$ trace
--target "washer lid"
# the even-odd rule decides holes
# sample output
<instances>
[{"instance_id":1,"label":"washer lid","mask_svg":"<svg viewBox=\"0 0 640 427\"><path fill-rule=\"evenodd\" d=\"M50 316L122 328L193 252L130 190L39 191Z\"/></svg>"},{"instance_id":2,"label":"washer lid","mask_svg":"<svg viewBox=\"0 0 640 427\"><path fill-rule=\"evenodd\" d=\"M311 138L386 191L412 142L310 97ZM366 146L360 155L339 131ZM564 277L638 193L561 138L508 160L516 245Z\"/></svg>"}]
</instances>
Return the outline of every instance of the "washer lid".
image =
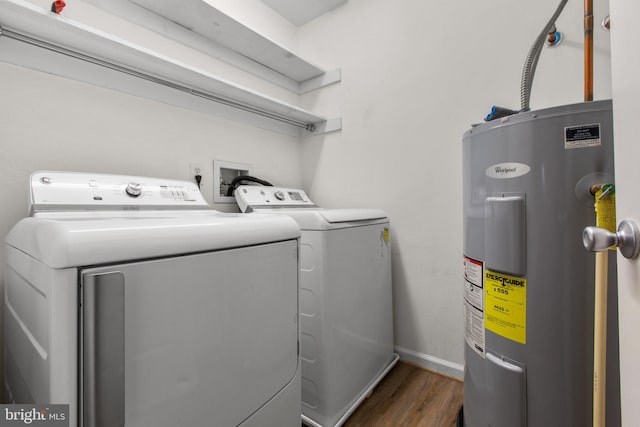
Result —
<instances>
[{"instance_id":1,"label":"washer lid","mask_svg":"<svg viewBox=\"0 0 640 427\"><path fill-rule=\"evenodd\" d=\"M225 214L214 211L176 212L165 211L161 214L139 211L135 212L113 212L110 216L104 213L73 215L62 213L57 217L50 215L25 218L16 224L5 240L6 244L26 253L36 259L53 268L79 267L204 252L268 243L298 238L301 231L294 220L286 216L257 214L251 215Z\"/></svg>"},{"instance_id":2,"label":"washer lid","mask_svg":"<svg viewBox=\"0 0 640 427\"><path fill-rule=\"evenodd\" d=\"M274 209L257 209L253 212L260 213L270 213L289 216L297 222L301 230L318 231L339 229L369 225L374 224L387 223L390 221L384 211L377 209L337 209L307 208L278 208Z\"/></svg>"},{"instance_id":3,"label":"washer lid","mask_svg":"<svg viewBox=\"0 0 640 427\"><path fill-rule=\"evenodd\" d=\"M384 211L377 209L324 209L318 211L325 219L328 223L339 223L385 219L388 217Z\"/></svg>"}]
</instances>

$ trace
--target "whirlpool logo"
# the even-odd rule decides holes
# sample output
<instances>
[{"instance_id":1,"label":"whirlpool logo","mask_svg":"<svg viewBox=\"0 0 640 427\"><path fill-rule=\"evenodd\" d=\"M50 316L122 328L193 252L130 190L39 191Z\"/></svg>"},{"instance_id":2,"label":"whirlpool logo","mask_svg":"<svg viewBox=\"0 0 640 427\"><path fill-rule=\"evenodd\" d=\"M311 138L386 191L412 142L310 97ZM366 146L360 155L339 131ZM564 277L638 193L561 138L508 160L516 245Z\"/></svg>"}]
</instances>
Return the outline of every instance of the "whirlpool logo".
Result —
<instances>
[{"instance_id":1,"label":"whirlpool logo","mask_svg":"<svg viewBox=\"0 0 640 427\"><path fill-rule=\"evenodd\" d=\"M517 177L522 176L530 172L531 168L527 165L522 163L501 163L490 166L486 169L485 173L488 177L502 179L513 178Z\"/></svg>"}]
</instances>

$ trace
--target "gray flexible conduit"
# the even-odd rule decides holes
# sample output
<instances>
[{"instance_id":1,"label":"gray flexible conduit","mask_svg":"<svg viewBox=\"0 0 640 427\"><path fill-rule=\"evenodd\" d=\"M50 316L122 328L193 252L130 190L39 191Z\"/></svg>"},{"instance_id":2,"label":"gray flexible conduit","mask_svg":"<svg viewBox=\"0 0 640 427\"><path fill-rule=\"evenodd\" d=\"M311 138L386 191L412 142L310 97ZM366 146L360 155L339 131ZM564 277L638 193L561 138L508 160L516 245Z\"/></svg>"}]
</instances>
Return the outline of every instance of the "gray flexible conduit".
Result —
<instances>
[{"instance_id":1,"label":"gray flexible conduit","mask_svg":"<svg viewBox=\"0 0 640 427\"><path fill-rule=\"evenodd\" d=\"M521 96L521 111L528 111L530 108L530 99L533 80L539 57L547 35L554 27L555 23L562 11L568 0L561 0L556 10L531 47L528 54L522 71L521 88L520 92Z\"/></svg>"}]
</instances>

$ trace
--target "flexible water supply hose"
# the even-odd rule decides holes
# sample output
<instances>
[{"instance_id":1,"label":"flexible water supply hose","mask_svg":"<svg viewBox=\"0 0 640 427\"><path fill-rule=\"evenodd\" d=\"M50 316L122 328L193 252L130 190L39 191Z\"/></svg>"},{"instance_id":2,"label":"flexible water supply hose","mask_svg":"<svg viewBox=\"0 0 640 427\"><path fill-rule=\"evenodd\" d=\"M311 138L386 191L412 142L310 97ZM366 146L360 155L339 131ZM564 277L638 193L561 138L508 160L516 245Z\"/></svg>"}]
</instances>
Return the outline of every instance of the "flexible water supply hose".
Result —
<instances>
[{"instance_id":1,"label":"flexible water supply hose","mask_svg":"<svg viewBox=\"0 0 640 427\"><path fill-rule=\"evenodd\" d=\"M269 182L252 176L246 175L241 175L234 178L229 186L226 194L228 197L233 196L236 189L241 183L246 182L251 182L259 184L265 186L274 186Z\"/></svg>"},{"instance_id":2,"label":"flexible water supply hose","mask_svg":"<svg viewBox=\"0 0 640 427\"><path fill-rule=\"evenodd\" d=\"M530 108L530 99L533 80L539 56L546 39L547 35L554 26L557 19L562 11L568 0L561 0L554 13L541 32L530 49L525 61L522 74L521 85L521 111L528 111Z\"/></svg>"}]
</instances>

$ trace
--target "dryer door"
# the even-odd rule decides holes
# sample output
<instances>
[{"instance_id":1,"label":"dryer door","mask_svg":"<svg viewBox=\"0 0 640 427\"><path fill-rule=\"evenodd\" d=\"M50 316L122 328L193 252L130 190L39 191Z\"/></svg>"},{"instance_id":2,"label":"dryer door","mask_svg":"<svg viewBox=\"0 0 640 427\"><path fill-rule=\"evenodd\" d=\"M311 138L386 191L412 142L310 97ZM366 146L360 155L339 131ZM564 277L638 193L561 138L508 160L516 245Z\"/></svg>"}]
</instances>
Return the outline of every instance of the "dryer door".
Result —
<instances>
[{"instance_id":1,"label":"dryer door","mask_svg":"<svg viewBox=\"0 0 640 427\"><path fill-rule=\"evenodd\" d=\"M295 378L298 361L298 325L297 240L278 243L84 270L82 274L82 419L85 426L228 426L238 425L263 406ZM299 403L292 407L299 415Z\"/></svg>"}]
</instances>

